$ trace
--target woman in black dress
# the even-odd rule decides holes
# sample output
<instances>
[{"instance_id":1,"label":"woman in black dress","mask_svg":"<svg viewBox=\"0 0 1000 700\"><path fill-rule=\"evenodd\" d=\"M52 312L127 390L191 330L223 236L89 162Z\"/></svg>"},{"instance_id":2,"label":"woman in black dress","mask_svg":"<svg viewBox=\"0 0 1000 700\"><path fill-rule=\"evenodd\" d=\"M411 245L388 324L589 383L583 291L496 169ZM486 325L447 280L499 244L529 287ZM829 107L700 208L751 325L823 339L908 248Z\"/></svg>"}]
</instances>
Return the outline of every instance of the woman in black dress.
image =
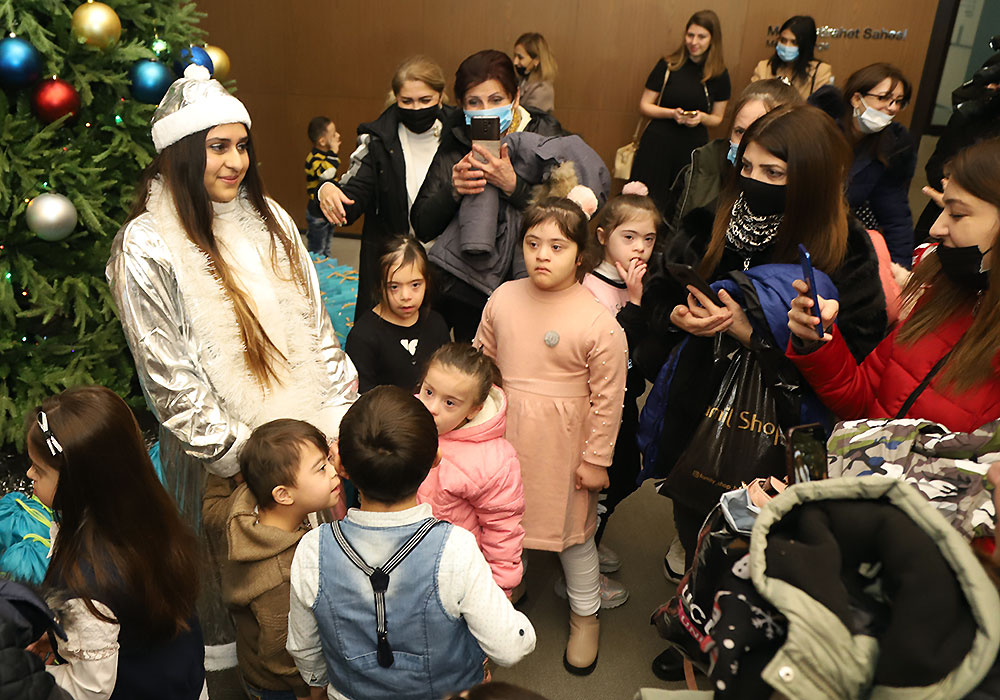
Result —
<instances>
[{"instance_id":1,"label":"woman in black dress","mask_svg":"<svg viewBox=\"0 0 1000 700\"><path fill-rule=\"evenodd\" d=\"M707 128L721 124L731 90L729 75L724 63L720 21L712 10L703 10L694 14L687 22L684 39L680 47L667 58L661 58L648 77L639 105L640 113L651 120L642 137L634 162L630 179L645 182L651 196L666 217L672 211L669 192L677 174L689 162L691 151L708 142Z\"/></svg>"}]
</instances>

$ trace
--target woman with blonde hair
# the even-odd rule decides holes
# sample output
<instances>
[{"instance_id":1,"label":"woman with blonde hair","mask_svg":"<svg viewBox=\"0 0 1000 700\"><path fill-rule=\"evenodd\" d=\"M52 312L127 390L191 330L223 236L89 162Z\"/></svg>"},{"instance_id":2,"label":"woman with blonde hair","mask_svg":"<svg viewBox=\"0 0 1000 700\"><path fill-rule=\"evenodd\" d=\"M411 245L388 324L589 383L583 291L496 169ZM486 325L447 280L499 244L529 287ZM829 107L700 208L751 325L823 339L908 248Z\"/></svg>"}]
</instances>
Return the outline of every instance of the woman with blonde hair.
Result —
<instances>
[{"instance_id":1,"label":"woman with blonde hair","mask_svg":"<svg viewBox=\"0 0 1000 700\"><path fill-rule=\"evenodd\" d=\"M359 270L358 298L355 319L377 302L379 270L378 261L385 252L386 243L396 237L413 233L409 221L410 209L438 149L443 129L455 109L444 104L445 76L439 65L429 57L417 55L406 59L397 67L391 83L393 101L378 118L358 127L357 149L351 155L349 168L337 184L330 182L319 187L318 196L324 215L336 225L348 225L364 214Z\"/></svg>"},{"instance_id":2,"label":"woman with blonde hair","mask_svg":"<svg viewBox=\"0 0 1000 700\"><path fill-rule=\"evenodd\" d=\"M515 42L513 56L513 63L519 79L520 101L522 106L535 108L548 113L554 112L554 81L557 75L557 64L543 35L535 31L520 35Z\"/></svg>"},{"instance_id":3,"label":"woman with blonde hair","mask_svg":"<svg viewBox=\"0 0 1000 700\"><path fill-rule=\"evenodd\" d=\"M724 63L721 26L718 16L711 10L702 10L691 16L686 25L682 43L669 57L661 58L648 76L639 105L640 114L651 121L643 133L629 179L644 182L665 218L669 219L672 208L670 190L678 173L689 162L691 151L709 142L707 128L721 125L731 93L730 77Z\"/></svg>"}]
</instances>

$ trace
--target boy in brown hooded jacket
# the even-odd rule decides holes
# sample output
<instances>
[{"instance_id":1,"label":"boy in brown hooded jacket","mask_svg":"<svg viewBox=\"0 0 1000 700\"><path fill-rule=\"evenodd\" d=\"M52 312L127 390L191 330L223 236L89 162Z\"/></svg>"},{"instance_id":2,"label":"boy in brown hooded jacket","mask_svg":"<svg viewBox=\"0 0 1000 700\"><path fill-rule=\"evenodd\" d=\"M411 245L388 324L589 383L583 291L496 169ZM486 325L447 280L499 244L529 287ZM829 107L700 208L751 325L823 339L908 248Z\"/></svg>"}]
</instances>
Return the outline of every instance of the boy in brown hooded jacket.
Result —
<instances>
[{"instance_id":1,"label":"boy in brown hooded jacket","mask_svg":"<svg viewBox=\"0 0 1000 700\"><path fill-rule=\"evenodd\" d=\"M302 679L285 647L289 612L290 569L297 544L309 528L305 518L311 513L336 506L340 498L340 479L328 463L329 447L324 434L307 422L282 418L259 426L239 453L240 474L232 480L209 475L203 501L203 521L216 547L229 553L222 572L222 595L235 620L239 669L248 692L253 699L261 696L261 690L291 698L319 700L327 696L323 688L311 689Z\"/></svg>"}]
</instances>

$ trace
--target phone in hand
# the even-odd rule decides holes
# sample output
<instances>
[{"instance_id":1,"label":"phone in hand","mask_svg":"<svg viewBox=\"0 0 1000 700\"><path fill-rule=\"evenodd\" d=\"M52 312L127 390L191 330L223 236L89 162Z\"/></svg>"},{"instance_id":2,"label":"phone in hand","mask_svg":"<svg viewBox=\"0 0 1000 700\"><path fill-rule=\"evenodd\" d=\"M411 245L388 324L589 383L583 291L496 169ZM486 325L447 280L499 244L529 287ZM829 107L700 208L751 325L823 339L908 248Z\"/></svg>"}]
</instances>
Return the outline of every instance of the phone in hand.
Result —
<instances>
[{"instance_id":1,"label":"phone in hand","mask_svg":"<svg viewBox=\"0 0 1000 700\"><path fill-rule=\"evenodd\" d=\"M786 437L786 462L789 484L820 480L828 478L828 467L826 433L823 427L817 423L813 423L791 427L788 431Z\"/></svg>"},{"instance_id":2,"label":"phone in hand","mask_svg":"<svg viewBox=\"0 0 1000 700\"><path fill-rule=\"evenodd\" d=\"M688 117L692 117L696 115L697 114L697 110L689 110L679 109L679 112L684 116Z\"/></svg>"},{"instance_id":3,"label":"phone in hand","mask_svg":"<svg viewBox=\"0 0 1000 700\"><path fill-rule=\"evenodd\" d=\"M496 158L500 158L500 118L496 116L472 116L470 122L470 129L469 134L472 144L481 146L489 152ZM475 158L485 163L486 159L474 153Z\"/></svg>"},{"instance_id":4,"label":"phone in hand","mask_svg":"<svg viewBox=\"0 0 1000 700\"><path fill-rule=\"evenodd\" d=\"M693 287L709 298L712 303L723 308L724 305L716 293L698 273L694 268L686 264L670 263L666 263L665 266L668 273L682 286L686 289L687 285Z\"/></svg>"},{"instance_id":5,"label":"phone in hand","mask_svg":"<svg viewBox=\"0 0 1000 700\"><path fill-rule=\"evenodd\" d=\"M800 257L800 262L803 279L809 286L811 295L813 302L812 313L820 322L816 327L816 331L818 338L822 339L825 331L823 327L818 293L810 254L803 244L798 245Z\"/></svg>"}]
</instances>

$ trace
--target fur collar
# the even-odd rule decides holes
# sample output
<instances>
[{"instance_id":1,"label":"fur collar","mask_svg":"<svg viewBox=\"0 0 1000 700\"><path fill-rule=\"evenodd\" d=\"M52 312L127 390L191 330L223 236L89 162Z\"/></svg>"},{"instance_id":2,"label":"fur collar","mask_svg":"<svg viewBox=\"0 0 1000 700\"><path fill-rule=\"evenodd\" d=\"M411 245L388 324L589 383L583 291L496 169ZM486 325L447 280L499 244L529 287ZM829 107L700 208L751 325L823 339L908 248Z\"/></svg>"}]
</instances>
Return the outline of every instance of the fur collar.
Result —
<instances>
[{"instance_id":1,"label":"fur collar","mask_svg":"<svg viewBox=\"0 0 1000 700\"><path fill-rule=\"evenodd\" d=\"M282 326L288 350L287 366L279 373L283 378L282 384L262 389L246 364L243 344L232 303L220 282L211 271L208 256L189 240L178 218L169 193L158 178L151 185L146 208L155 218L159 232L171 252L179 298L189 322L193 354L229 413L248 425L258 425L274 418L302 414L303 401L319 406L330 381L321 361L319 329L315 326L312 294L302 291L291 279L282 279L266 266L285 322ZM217 215L239 227L245 244L257 247L269 257L270 235L262 219L242 193L235 207ZM268 200L271 212L287 231L292 226L288 215L275 203ZM290 263L282 247L277 247L277 261L279 270L289 270Z\"/></svg>"}]
</instances>

